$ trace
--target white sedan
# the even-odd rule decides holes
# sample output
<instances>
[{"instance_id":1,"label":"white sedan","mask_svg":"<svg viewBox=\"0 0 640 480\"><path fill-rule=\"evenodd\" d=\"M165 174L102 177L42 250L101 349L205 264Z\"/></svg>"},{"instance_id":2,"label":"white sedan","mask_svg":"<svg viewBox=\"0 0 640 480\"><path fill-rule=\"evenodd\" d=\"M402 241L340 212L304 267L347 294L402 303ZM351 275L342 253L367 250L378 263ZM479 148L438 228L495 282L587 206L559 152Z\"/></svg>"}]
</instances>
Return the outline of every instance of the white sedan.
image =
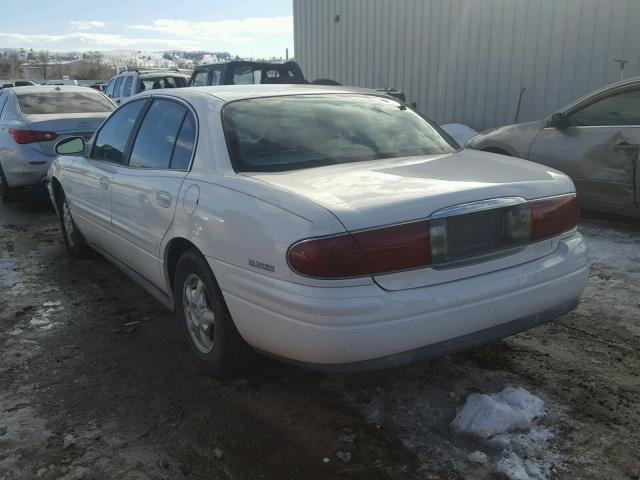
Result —
<instances>
[{"instance_id":1,"label":"white sedan","mask_svg":"<svg viewBox=\"0 0 640 480\"><path fill-rule=\"evenodd\" d=\"M62 140L57 146L59 156L49 170L50 194L60 216L66 246L72 255L83 258L93 248L112 261L169 308L174 310L195 358L211 375L225 374L237 367L249 347L280 359L324 370L360 370L394 366L490 342L556 318L575 307L589 275L584 241L576 229L579 214L571 179L552 168L504 156L458 149L449 144L434 125L397 100L367 90L302 85L197 87L149 92L131 98L107 119L87 145L81 137Z\"/></svg>"}]
</instances>

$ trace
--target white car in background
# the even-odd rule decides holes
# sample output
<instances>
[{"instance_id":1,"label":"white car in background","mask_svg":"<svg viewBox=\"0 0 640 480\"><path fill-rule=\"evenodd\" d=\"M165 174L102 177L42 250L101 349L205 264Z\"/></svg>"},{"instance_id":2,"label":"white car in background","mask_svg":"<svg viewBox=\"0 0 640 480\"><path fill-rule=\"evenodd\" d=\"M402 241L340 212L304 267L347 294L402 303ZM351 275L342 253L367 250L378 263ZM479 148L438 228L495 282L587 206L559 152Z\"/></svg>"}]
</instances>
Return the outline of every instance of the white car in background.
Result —
<instances>
[{"instance_id":1,"label":"white car in background","mask_svg":"<svg viewBox=\"0 0 640 480\"><path fill-rule=\"evenodd\" d=\"M11 200L19 187L40 185L45 179L48 168L55 155L55 144L66 137L79 135L88 140L105 118L115 109L115 105L101 93L85 87L47 86L25 86L0 90L0 195L4 202Z\"/></svg>"},{"instance_id":2,"label":"white car in background","mask_svg":"<svg viewBox=\"0 0 640 480\"><path fill-rule=\"evenodd\" d=\"M106 87L105 92L115 103L119 104L125 101L130 97L147 90L153 90L169 88L183 88L187 86L189 82L189 76L182 74L177 70L133 70L120 73L111 78Z\"/></svg>"},{"instance_id":3,"label":"white car in background","mask_svg":"<svg viewBox=\"0 0 640 480\"><path fill-rule=\"evenodd\" d=\"M251 86L183 88L143 93L119 107L86 145L81 137L61 141L56 148L60 154L49 170L51 198L59 213L65 242L71 255L83 257L91 246L115 263L177 315L196 361L212 375L227 373L237 365L248 346L287 361L326 370L356 370L389 367L493 341L553 319L573 309L586 284L588 272L583 238L576 230L578 213L572 181L564 174L543 166L503 156L453 148L431 123L397 100L366 90L305 85Z\"/></svg>"}]
</instances>

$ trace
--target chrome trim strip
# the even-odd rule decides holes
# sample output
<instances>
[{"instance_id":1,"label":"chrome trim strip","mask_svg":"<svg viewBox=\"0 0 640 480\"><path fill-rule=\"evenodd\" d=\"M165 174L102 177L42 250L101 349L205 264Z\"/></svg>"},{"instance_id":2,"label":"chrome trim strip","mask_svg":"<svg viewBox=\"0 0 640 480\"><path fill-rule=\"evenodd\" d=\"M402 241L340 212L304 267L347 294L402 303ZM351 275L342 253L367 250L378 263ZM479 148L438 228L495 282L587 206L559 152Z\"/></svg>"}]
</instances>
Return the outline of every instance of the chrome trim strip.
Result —
<instances>
[{"instance_id":1,"label":"chrome trim strip","mask_svg":"<svg viewBox=\"0 0 640 480\"><path fill-rule=\"evenodd\" d=\"M520 204L527 203L527 200L521 197L501 197L503 198L485 199L487 200L476 201L444 208L433 213L429 218L434 219L443 218L467 214L480 211L501 208Z\"/></svg>"}]
</instances>

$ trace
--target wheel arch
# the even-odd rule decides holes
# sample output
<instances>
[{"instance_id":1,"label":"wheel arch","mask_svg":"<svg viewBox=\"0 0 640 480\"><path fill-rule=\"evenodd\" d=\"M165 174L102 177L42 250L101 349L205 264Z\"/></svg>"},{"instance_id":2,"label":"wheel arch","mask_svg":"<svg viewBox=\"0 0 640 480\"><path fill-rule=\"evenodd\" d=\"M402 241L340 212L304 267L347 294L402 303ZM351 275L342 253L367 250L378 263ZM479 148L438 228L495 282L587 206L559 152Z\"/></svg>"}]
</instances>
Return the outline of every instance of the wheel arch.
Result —
<instances>
[{"instance_id":1,"label":"wheel arch","mask_svg":"<svg viewBox=\"0 0 640 480\"><path fill-rule=\"evenodd\" d=\"M173 293L173 287L175 271L179 259L187 250L193 250L204 257L204 256L198 247L191 241L183 237L175 237L169 241L165 249L164 264L165 275L168 283L168 288L169 292Z\"/></svg>"},{"instance_id":2,"label":"wheel arch","mask_svg":"<svg viewBox=\"0 0 640 480\"><path fill-rule=\"evenodd\" d=\"M498 154L508 156L514 156L513 154L502 148L498 147L486 147L482 149L482 151L490 153Z\"/></svg>"},{"instance_id":3,"label":"wheel arch","mask_svg":"<svg viewBox=\"0 0 640 480\"><path fill-rule=\"evenodd\" d=\"M59 180L54 176L50 179L51 185L51 190L54 201L52 203L58 214L60 214L60 205L64 194L62 186Z\"/></svg>"}]
</instances>

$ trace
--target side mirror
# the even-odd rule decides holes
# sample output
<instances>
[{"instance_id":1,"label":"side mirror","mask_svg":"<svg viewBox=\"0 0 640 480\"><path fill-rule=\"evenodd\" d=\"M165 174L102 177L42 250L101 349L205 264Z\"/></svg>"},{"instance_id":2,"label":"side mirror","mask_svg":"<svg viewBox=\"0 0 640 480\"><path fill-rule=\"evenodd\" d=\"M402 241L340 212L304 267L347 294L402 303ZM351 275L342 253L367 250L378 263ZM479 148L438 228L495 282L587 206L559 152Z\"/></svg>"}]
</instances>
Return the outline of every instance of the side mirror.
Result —
<instances>
[{"instance_id":1,"label":"side mirror","mask_svg":"<svg viewBox=\"0 0 640 480\"><path fill-rule=\"evenodd\" d=\"M569 122L567 117L563 113L557 112L552 115L547 126L555 128L559 130L564 130L569 128Z\"/></svg>"},{"instance_id":2,"label":"side mirror","mask_svg":"<svg viewBox=\"0 0 640 480\"><path fill-rule=\"evenodd\" d=\"M69 137L58 142L55 147L55 150L58 155L74 155L83 153L85 149L85 143L83 137Z\"/></svg>"}]
</instances>

